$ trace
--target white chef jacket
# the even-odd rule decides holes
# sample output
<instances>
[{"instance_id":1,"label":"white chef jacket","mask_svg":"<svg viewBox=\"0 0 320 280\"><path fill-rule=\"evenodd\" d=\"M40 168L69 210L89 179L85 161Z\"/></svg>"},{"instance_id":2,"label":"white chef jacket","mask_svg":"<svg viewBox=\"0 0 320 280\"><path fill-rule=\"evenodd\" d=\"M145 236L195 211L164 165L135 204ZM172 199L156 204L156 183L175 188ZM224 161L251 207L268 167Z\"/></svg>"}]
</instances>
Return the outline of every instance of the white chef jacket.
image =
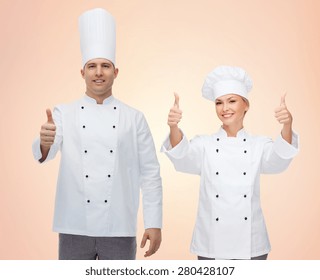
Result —
<instances>
[{"instance_id":1,"label":"white chef jacket","mask_svg":"<svg viewBox=\"0 0 320 280\"><path fill-rule=\"evenodd\" d=\"M168 137L164 142L161 151L165 153L173 163L177 171L200 175L200 191L197 217L191 244L191 252L200 256L219 259L247 259L269 253L271 248L260 203L260 173L279 173L287 168L291 160L298 153L298 135L293 133L292 146L280 136L273 142L270 138L250 135L243 129L238 132L236 137L228 137L224 129L220 128L218 132L209 136L205 135L196 137L189 142L185 135L178 145L172 148Z\"/></svg>"},{"instance_id":2,"label":"white chef jacket","mask_svg":"<svg viewBox=\"0 0 320 280\"><path fill-rule=\"evenodd\" d=\"M140 186L142 191L143 203L144 224L145 228L162 228L162 187L159 166L151 133L142 113L128 106L111 96L104 100L103 104L97 104L95 99L85 96L83 98L72 103L55 106L53 113L53 117L56 127L56 136L45 162L54 158L58 151L61 150L61 159L57 186L53 230L60 233L74 234L92 236L136 236L137 213L139 204ZM41 159L40 139L36 139L33 144L33 153L36 160Z\"/></svg>"}]
</instances>

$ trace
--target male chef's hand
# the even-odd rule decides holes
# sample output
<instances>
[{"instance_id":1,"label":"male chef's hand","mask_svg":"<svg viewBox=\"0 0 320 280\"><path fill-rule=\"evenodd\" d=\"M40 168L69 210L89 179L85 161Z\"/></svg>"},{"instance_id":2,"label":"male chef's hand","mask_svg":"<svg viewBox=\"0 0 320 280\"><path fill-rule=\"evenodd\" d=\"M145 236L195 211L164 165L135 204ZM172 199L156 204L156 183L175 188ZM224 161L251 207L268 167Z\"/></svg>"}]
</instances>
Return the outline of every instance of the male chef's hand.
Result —
<instances>
[{"instance_id":1,"label":"male chef's hand","mask_svg":"<svg viewBox=\"0 0 320 280\"><path fill-rule=\"evenodd\" d=\"M283 128L281 132L282 136L287 142L291 144L292 140L292 125L293 119L291 114L287 108L285 100L286 94L284 94L281 98L280 106L278 106L275 110L275 117L281 125L282 124L283 124Z\"/></svg>"},{"instance_id":2,"label":"male chef's hand","mask_svg":"<svg viewBox=\"0 0 320 280\"><path fill-rule=\"evenodd\" d=\"M148 251L146 251L144 257L148 257L156 253L160 246L161 242L161 229L159 228L149 228L145 230L140 246L140 248L144 248L146 244L147 240L150 240L150 243Z\"/></svg>"},{"instance_id":3,"label":"male chef's hand","mask_svg":"<svg viewBox=\"0 0 320 280\"><path fill-rule=\"evenodd\" d=\"M46 112L47 116L47 122L45 123L41 126L40 135L40 147L42 155L42 158L38 161L42 162L45 160L49 152L51 146L54 142L55 137L56 133L56 127L53 120L51 110L47 108Z\"/></svg>"},{"instance_id":4,"label":"male chef's hand","mask_svg":"<svg viewBox=\"0 0 320 280\"><path fill-rule=\"evenodd\" d=\"M40 145L46 148L50 148L54 141L56 133L56 127L53 120L51 110L49 109L46 110L47 118L47 122L45 123L41 126L40 135Z\"/></svg>"}]
</instances>

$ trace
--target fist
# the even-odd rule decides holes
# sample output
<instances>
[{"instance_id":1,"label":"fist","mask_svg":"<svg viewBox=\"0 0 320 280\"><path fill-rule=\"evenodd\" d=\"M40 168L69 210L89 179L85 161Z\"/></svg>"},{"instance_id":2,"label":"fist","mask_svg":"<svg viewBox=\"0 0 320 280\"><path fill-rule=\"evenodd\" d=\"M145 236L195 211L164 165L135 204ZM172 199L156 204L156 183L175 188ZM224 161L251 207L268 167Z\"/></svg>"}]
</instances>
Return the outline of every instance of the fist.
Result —
<instances>
[{"instance_id":1,"label":"fist","mask_svg":"<svg viewBox=\"0 0 320 280\"><path fill-rule=\"evenodd\" d=\"M287 125L291 125L293 120L292 116L288 109L287 108L285 101L286 94L284 94L281 98L280 106L278 106L275 110L275 117L280 124Z\"/></svg>"},{"instance_id":2,"label":"fist","mask_svg":"<svg viewBox=\"0 0 320 280\"><path fill-rule=\"evenodd\" d=\"M174 93L175 99L174 105L173 106L170 110L169 114L168 115L168 122L167 122L170 127L177 127L178 125L178 124L182 118L182 112L179 108L179 97L177 93Z\"/></svg>"},{"instance_id":3,"label":"fist","mask_svg":"<svg viewBox=\"0 0 320 280\"><path fill-rule=\"evenodd\" d=\"M46 110L47 118L47 122L45 123L41 126L40 135L40 142L41 146L48 148L50 148L54 141L56 133L56 127L53 120L51 110L49 109Z\"/></svg>"}]
</instances>

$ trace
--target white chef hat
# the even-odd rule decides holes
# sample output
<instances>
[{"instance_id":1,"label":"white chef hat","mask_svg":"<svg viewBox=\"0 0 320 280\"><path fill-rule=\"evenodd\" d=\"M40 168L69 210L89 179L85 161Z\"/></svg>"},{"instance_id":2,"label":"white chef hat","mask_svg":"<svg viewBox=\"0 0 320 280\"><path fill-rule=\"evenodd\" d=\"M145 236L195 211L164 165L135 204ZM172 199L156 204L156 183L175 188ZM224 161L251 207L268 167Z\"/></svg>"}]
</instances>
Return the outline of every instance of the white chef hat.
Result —
<instances>
[{"instance_id":1,"label":"white chef hat","mask_svg":"<svg viewBox=\"0 0 320 280\"><path fill-rule=\"evenodd\" d=\"M218 98L224 95L233 93L241 96L247 99L248 94L252 87L252 81L248 74L247 74L245 70L239 67L229 66L219 66L208 74L203 85L202 90L202 95L203 97L213 101Z\"/></svg>"},{"instance_id":2,"label":"white chef hat","mask_svg":"<svg viewBox=\"0 0 320 280\"><path fill-rule=\"evenodd\" d=\"M110 13L100 7L95 9L89 10L83 13L79 18L80 45L81 49L82 57L82 66L84 66L89 60L97 58L104 58L110 60L114 65L115 63L116 32L115 21L113 17Z\"/></svg>"}]
</instances>

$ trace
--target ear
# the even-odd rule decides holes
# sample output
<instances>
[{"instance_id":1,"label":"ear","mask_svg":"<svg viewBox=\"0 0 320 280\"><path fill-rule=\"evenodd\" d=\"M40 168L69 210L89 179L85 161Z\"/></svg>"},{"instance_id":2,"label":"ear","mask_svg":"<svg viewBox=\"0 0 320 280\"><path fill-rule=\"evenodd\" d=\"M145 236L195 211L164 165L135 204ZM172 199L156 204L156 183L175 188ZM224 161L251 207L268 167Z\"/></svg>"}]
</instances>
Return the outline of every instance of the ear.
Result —
<instances>
[{"instance_id":1,"label":"ear","mask_svg":"<svg viewBox=\"0 0 320 280\"><path fill-rule=\"evenodd\" d=\"M84 68L80 70L81 75L84 80L84 76L85 72Z\"/></svg>"},{"instance_id":2,"label":"ear","mask_svg":"<svg viewBox=\"0 0 320 280\"><path fill-rule=\"evenodd\" d=\"M118 68L114 68L114 78L117 78L119 71L119 69Z\"/></svg>"},{"instance_id":3,"label":"ear","mask_svg":"<svg viewBox=\"0 0 320 280\"><path fill-rule=\"evenodd\" d=\"M246 105L245 108L245 112L247 112L249 110L250 104L248 99L242 98Z\"/></svg>"}]
</instances>

